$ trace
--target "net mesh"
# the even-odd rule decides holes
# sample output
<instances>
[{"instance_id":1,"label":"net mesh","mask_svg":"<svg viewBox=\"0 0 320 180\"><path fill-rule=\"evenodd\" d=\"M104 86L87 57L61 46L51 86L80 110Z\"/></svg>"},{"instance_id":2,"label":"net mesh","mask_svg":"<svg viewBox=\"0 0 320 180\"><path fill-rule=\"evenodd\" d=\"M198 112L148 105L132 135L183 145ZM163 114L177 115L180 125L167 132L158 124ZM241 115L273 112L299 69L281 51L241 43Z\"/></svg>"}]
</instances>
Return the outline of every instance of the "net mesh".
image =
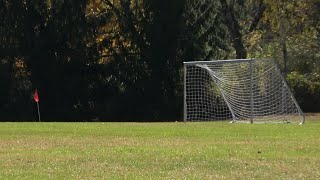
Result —
<instances>
[{"instance_id":1,"label":"net mesh","mask_svg":"<svg viewBox=\"0 0 320 180\"><path fill-rule=\"evenodd\" d=\"M282 77L276 65L272 60L266 59L256 59L252 60L244 60L214 61L198 63L197 62L185 63L185 121L203 121L226 120L231 120L234 122L271 122L300 123L304 120L303 115L299 107Z\"/></svg>"}]
</instances>

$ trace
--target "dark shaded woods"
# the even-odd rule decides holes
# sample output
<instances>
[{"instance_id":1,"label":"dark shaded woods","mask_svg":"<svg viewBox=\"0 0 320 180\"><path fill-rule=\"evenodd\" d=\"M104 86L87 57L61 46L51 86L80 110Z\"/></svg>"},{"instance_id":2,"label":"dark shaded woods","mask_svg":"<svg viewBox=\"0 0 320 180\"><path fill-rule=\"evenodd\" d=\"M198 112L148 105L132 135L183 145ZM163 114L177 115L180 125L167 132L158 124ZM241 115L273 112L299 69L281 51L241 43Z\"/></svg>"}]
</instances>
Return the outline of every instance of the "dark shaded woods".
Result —
<instances>
[{"instance_id":1,"label":"dark shaded woods","mask_svg":"<svg viewBox=\"0 0 320 180\"><path fill-rule=\"evenodd\" d=\"M240 58L246 58L250 56L265 56L275 44L287 43L288 80L304 110L309 111L319 111L320 79L319 71L312 68L319 54L313 53L319 49L319 25L311 22L319 22L319 15L312 15L313 10L320 5L315 1L310 11L312 19L301 23L305 26L298 32L285 31L288 38L304 33L304 28L312 27L314 31L308 32L307 36L317 37L311 48L314 57L301 55L299 61L295 61L296 57L294 43L289 41L278 43L284 33L272 29L268 17L272 15L270 1L243 1L236 3L223 0L218 1L200 0L202 1L170 0L155 1L147 0L54 0L48 1L26 0L22 1L0 0L0 121L37 121L37 108L32 96L36 88L40 97L40 109L43 121L171 121L182 120L183 101L183 61ZM274 50L273 58L279 58L279 64L282 65L281 52ZM247 34L254 37L257 32L262 33L261 38L252 40ZM250 48L252 46L262 47L262 51Z\"/></svg>"}]
</instances>

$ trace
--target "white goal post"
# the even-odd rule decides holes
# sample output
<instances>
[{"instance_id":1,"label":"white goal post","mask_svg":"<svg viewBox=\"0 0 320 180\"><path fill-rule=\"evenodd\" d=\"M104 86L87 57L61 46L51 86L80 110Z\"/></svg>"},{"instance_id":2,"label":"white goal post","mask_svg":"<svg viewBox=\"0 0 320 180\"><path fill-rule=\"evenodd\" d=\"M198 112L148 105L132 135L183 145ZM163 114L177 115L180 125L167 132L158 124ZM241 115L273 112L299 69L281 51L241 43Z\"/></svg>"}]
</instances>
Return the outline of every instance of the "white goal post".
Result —
<instances>
[{"instance_id":1,"label":"white goal post","mask_svg":"<svg viewBox=\"0 0 320 180\"><path fill-rule=\"evenodd\" d=\"M184 62L184 121L204 121L229 120L232 122L263 123L304 123L304 115L276 64L272 59L236 59L232 60L198 61Z\"/></svg>"}]
</instances>

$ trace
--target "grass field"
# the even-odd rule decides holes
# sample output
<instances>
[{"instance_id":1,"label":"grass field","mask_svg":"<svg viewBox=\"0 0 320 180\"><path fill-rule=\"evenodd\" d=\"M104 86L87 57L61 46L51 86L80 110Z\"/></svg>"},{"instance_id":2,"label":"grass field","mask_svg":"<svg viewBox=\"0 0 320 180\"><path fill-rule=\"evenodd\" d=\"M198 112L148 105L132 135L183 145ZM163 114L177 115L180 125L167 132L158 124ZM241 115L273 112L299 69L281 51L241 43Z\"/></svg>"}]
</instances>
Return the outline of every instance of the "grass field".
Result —
<instances>
[{"instance_id":1,"label":"grass field","mask_svg":"<svg viewBox=\"0 0 320 180\"><path fill-rule=\"evenodd\" d=\"M307 116L307 123L303 125L283 124L229 124L225 122L197 123L0 123L0 179L320 179L320 120L308 120Z\"/></svg>"}]
</instances>

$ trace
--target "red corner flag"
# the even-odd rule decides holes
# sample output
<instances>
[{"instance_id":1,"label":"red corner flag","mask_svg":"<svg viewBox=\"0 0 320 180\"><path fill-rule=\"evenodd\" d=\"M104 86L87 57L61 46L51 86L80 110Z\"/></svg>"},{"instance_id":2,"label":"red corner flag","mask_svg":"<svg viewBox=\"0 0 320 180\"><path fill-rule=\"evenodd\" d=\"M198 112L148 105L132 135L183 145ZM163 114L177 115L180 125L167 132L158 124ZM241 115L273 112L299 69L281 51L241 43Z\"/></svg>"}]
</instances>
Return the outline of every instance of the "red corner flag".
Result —
<instances>
[{"instance_id":1,"label":"red corner flag","mask_svg":"<svg viewBox=\"0 0 320 180\"><path fill-rule=\"evenodd\" d=\"M37 89L36 88L34 95L34 97L33 97L36 103L37 102L38 103L39 102L39 98Z\"/></svg>"}]
</instances>

